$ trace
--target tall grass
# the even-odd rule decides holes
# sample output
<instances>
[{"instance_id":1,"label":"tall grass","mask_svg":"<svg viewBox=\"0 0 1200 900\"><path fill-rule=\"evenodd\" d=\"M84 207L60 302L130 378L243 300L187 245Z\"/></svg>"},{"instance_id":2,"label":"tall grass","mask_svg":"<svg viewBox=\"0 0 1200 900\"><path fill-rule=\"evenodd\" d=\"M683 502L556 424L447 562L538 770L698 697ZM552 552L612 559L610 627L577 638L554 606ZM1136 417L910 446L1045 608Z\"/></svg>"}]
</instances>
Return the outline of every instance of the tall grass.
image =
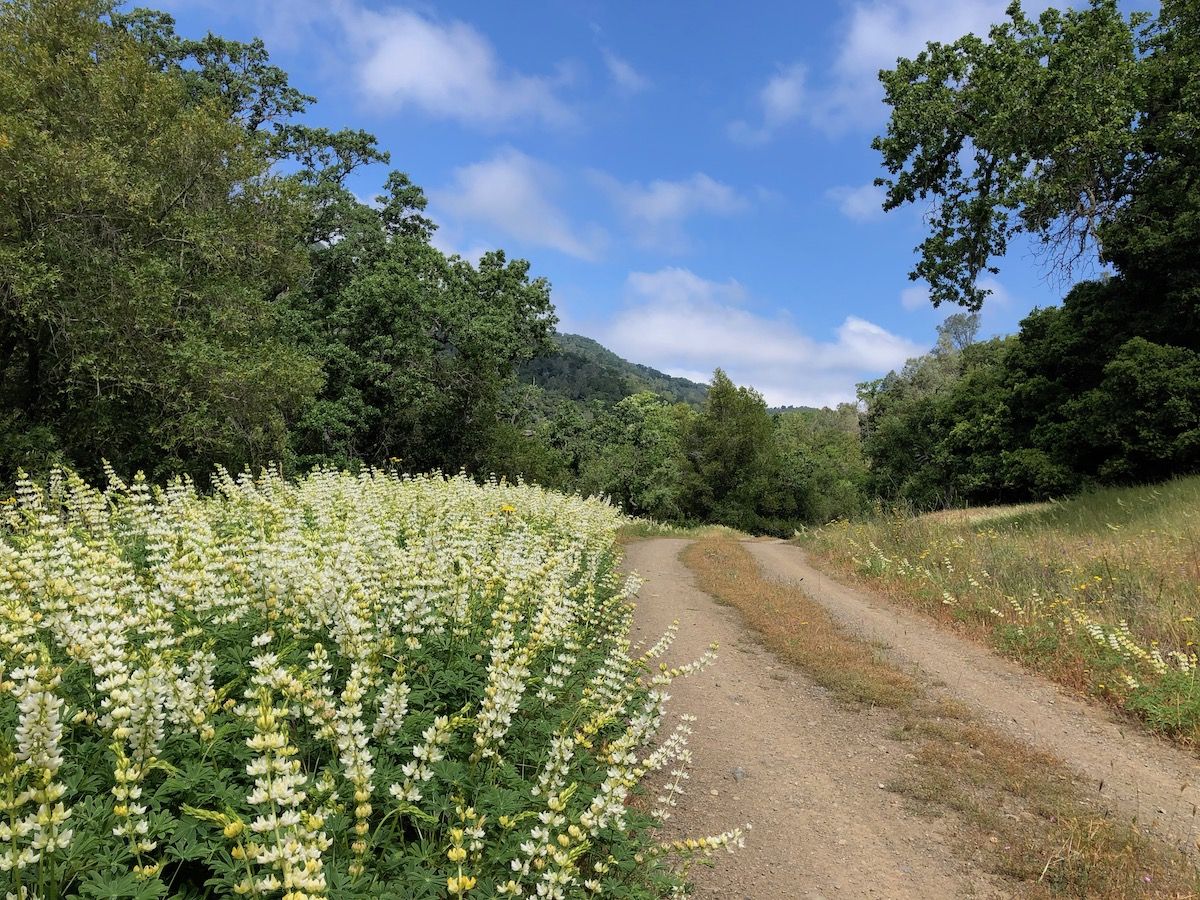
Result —
<instances>
[{"instance_id":1,"label":"tall grass","mask_svg":"<svg viewBox=\"0 0 1200 900\"><path fill-rule=\"evenodd\" d=\"M1194 745L1200 738L1200 625L1200 478L1192 477L1149 487L1098 490L1065 502L912 516L896 513L861 522L838 522L800 538L811 550L841 568L871 579L887 592L995 644L1014 657L1073 688L1095 694L1140 716L1149 727Z\"/></svg>"},{"instance_id":2,"label":"tall grass","mask_svg":"<svg viewBox=\"0 0 1200 900\"><path fill-rule=\"evenodd\" d=\"M618 532L618 541L627 543L638 540L663 537L668 538L676 538L697 539L712 536L721 536L737 538L746 537L744 533L724 525L712 524L678 525L647 518L634 517L627 519Z\"/></svg>"}]
</instances>

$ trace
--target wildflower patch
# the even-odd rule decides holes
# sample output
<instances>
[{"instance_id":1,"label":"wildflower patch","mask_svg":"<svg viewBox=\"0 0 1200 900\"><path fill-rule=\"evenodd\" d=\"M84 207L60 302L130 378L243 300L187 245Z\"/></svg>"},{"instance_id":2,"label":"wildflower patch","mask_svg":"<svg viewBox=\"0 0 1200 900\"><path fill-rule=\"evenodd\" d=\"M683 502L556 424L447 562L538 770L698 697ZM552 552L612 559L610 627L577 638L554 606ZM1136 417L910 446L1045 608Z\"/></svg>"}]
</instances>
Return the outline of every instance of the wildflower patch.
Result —
<instances>
[{"instance_id":1,"label":"wildflower patch","mask_svg":"<svg viewBox=\"0 0 1200 900\"><path fill-rule=\"evenodd\" d=\"M0 889L10 897L321 897L660 896L681 890L687 855L739 845L738 829L675 848L657 843L652 829L668 814L687 758L688 717L665 740L658 737L670 682L711 662L715 653L679 666L648 665L668 649L670 634L640 657L631 656L628 635L635 581L618 575L613 539L623 520L609 505L524 486L371 471L358 475L319 470L296 483L273 473L235 478L219 472L210 496L181 481L161 490L111 477L103 492L62 471L42 485L22 480L15 503L5 505L0 546ZM647 779L658 781L659 807L648 813L629 803Z\"/></svg>"}]
</instances>

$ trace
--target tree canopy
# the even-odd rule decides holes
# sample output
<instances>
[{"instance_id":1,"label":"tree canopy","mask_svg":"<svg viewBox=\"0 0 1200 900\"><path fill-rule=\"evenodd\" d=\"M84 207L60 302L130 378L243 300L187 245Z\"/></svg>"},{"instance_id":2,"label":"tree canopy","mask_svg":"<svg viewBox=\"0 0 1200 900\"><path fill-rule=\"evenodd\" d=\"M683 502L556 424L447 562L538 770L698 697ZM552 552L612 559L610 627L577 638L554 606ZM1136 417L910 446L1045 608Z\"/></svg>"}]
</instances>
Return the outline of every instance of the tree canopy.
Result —
<instances>
[{"instance_id":1,"label":"tree canopy","mask_svg":"<svg viewBox=\"0 0 1200 900\"><path fill-rule=\"evenodd\" d=\"M887 188L885 209L928 201L930 229L910 277L928 281L932 303L953 302L977 310L988 292L978 281L982 273L995 273L1012 237L1023 232L1039 239L1053 267L1070 276L1073 265L1095 254L1123 270L1136 265L1134 248L1178 255L1195 239L1197 206L1195 131L1198 103L1194 76L1200 61L1196 5L1188 0L1166 0L1157 19L1140 12L1124 17L1114 0L1092 0L1085 8L1047 9L1034 21L1013 2L1004 22L992 28L987 38L969 34L951 43L932 43L913 59L900 59L895 68L880 73L891 115L886 134L874 140L889 176L876 181Z\"/></svg>"},{"instance_id":2,"label":"tree canopy","mask_svg":"<svg viewBox=\"0 0 1200 900\"><path fill-rule=\"evenodd\" d=\"M18 464L38 469L54 458L92 469L105 457L122 471L208 473L217 462L233 469L275 461L377 463L399 456L422 466L484 465L498 398L521 362L544 350L553 321L547 283L529 276L529 264L490 253L477 267L433 249L423 193L400 171L389 174L377 207L362 203L343 186L352 170L388 159L367 132L311 128L296 119L315 100L292 87L258 40L242 43L210 35L195 41L177 35L170 15L142 10L122 14L104 0L22 0L0 6L0 458L9 476Z\"/></svg>"},{"instance_id":3,"label":"tree canopy","mask_svg":"<svg viewBox=\"0 0 1200 900\"><path fill-rule=\"evenodd\" d=\"M125 467L183 468L193 455L238 464L281 456L288 422L321 382L318 364L278 337L282 296L298 282L305 268L304 249L289 237L304 214L294 189L270 173L265 141L232 119L228 107L212 98L192 95L184 81L159 70L134 35L102 18L110 6L81 0L6 3L0 11L0 335L4 343L0 365L9 445L24 440L30 453L94 457L108 455Z\"/></svg>"},{"instance_id":4,"label":"tree canopy","mask_svg":"<svg viewBox=\"0 0 1200 900\"><path fill-rule=\"evenodd\" d=\"M928 201L930 227L910 277L928 281L932 303L953 302L977 311L988 294L979 276L996 271L1012 237L1025 232L1041 242L1052 267L1069 277L1075 263L1094 255L1115 271L1072 286L1060 306L1034 310L1011 338L967 347L943 332L937 350L862 388L863 440L875 491L922 506L1056 496L1095 482L1146 481L1200 467L1196 425L1200 405L1200 141L1200 7L1189 0L1165 0L1158 16L1122 14L1114 0L1093 0L1087 7L1048 11L1031 20L1016 2L986 39L970 34L948 44L936 43L880 75L892 113L886 134L873 141L887 169L885 209Z\"/></svg>"}]
</instances>

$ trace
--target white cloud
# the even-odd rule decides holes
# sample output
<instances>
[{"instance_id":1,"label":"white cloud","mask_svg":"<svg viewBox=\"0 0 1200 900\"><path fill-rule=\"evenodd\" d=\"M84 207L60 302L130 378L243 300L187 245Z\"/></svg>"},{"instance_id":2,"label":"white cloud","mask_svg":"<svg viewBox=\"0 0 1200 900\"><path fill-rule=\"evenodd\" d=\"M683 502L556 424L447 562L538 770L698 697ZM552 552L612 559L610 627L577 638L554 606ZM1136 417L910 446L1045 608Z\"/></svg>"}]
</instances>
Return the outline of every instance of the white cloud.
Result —
<instances>
[{"instance_id":1,"label":"white cloud","mask_svg":"<svg viewBox=\"0 0 1200 900\"><path fill-rule=\"evenodd\" d=\"M452 221L468 221L492 227L498 233L531 245L548 247L581 259L595 260L599 255L606 237L597 226L577 229L553 198L560 179L557 170L512 148L506 148L487 160L455 169L452 186L429 192L436 218L450 217Z\"/></svg>"},{"instance_id":2,"label":"white cloud","mask_svg":"<svg viewBox=\"0 0 1200 900\"><path fill-rule=\"evenodd\" d=\"M884 215L882 205L886 196L885 188L868 183L857 187L836 187L827 192L827 196L835 202L843 215L856 222L867 222L881 219Z\"/></svg>"},{"instance_id":3,"label":"white cloud","mask_svg":"<svg viewBox=\"0 0 1200 900\"><path fill-rule=\"evenodd\" d=\"M634 182L626 183L604 173L594 171L590 173L593 182L606 192L620 213L632 224L639 243L659 250L678 251L686 249L687 243L682 224L689 218L704 214L721 216L739 213L749 208L749 202L733 188L701 172L681 180L655 180L645 184Z\"/></svg>"},{"instance_id":4,"label":"white cloud","mask_svg":"<svg viewBox=\"0 0 1200 900\"><path fill-rule=\"evenodd\" d=\"M603 50L603 57L610 76L618 88L622 91L629 94L638 93L650 87L650 81L643 75L637 71L631 63L608 50Z\"/></svg>"},{"instance_id":5,"label":"white cloud","mask_svg":"<svg viewBox=\"0 0 1200 900\"><path fill-rule=\"evenodd\" d=\"M737 281L713 282L683 268L668 268L656 272L631 274L626 281L627 304L599 335L605 344L624 356L675 373L708 373L720 366L738 383L753 385L774 405L830 405L853 399L855 383L903 364L907 359L924 351L921 347L862 318L849 315L828 339L817 340L803 332L786 314L762 314L746 307L746 291Z\"/></svg>"},{"instance_id":6,"label":"white cloud","mask_svg":"<svg viewBox=\"0 0 1200 900\"><path fill-rule=\"evenodd\" d=\"M791 121L802 112L804 99L804 84L806 72L803 66L795 65L779 72L770 79L760 92L760 99L766 124L771 127L776 127Z\"/></svg>"},{"instance_id":7,"label":"white cloud","mask_svg":"<svg viewBox=\"0 0 1200 900\"><path fill-rule=\"evenodd\" d=\"M401 108L411 106L435 116L458 120L468 124L496 127L520 121L537 120L556 125L571 121L572 113L558 95L561 78L529 75L506 69L489 40L469 24L461 21L439 21L401 7L377 12L357 3L343 3L337 7L342 24L349 38L359 84L369 101Z\"/></svg>"},{"instance_id":8,"label":"white cloud","mask_svg":"<svg viewBox=\"0 0 1200 900\"><path fill-rule=\"evenodd\" d=\"M567 67L560 64L552 74L529 74L507 67L490 39L468 22L440 17L424 12L431 4L416 4L422 12L402 3L372 4L365 0L246 0L238 4L225 0L164 0L166 8L201 7L210 21L248 19L274 52L282 48L303 52L309 65L331 79L356 84L365 101L377 107L420 110L435 117L455 120L478 128L493 129L537 120L555 126L573 123L577 116L560 94L571 79Z\"/></svg>"},{"instance_id":9,"label":"white cloud","mask_svg":"<svg viewBox=\"0 0 1200 900\"><path fill-rule=\"evenodd\" d=\"M840 133L850 128L877 127L887 115L882 103L883 91L878 81L878 70L893 68L899 57L914 58L930 41L951 42L970 32L986 38L992 25L1005 21L1009 0L857 0L851 4L831 62L821 70L829 73L824 77L807 79L805 66L801 62L779 69L754 96L762 118L761 125L738 121L730 125L731 136L746 143L760 143L769 139L784 125L801 118L829 133ZM1035 16L1050 5L1050 0L1028 0L1023 4L1026 15Z\"/></svg>"},{"instance_id":10,"label":"white cloud","mask_svg":"<svg viewBox=\"0 0 1200 900\"><path fill-rule=\"evenodd\" d=\"M711 305L740 305L749 298L744 287L733 278L723 282L717 282L702 278L686 268L667 267L654 272L632 272L627 279L627 287L634 298L651 299L670 306L684 306L691 303L701 303Z\"/></svg>"},{"instance_id":11,"label":"white cloud","mask_svg":"<svg viewBox=\"0 0 1200 900\"><path fill-rule=\"evenodd\" d=\"M761 121L756 125L743 120L731 122L729 129L730 136L741 143L760 144L770 139L776 131L801 117L805 110L807 69L802 63L780 68L760 89L756 97L757 111Z\"/></svg>"}]
</instances>

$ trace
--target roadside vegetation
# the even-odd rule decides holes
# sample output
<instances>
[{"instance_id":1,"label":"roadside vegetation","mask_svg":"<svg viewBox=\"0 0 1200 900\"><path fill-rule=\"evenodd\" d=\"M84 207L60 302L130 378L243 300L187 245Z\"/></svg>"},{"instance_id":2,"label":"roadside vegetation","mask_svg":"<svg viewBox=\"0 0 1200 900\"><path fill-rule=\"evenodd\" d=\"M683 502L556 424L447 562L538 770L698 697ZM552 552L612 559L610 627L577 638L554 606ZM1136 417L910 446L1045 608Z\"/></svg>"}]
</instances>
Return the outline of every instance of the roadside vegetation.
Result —
<instances>
[{"instance_id":1,"label":"roadside vegetation","mask_svg":"<svg viewBox=\"0 0 1200 900\"><path fill-rule=\"evenodd\" d=\"M0 523L0 889L8 898L417 898L525 896L657 898L681 888L690 859L739 845L741 830L662 845L653 831L667 816L688 759L689 716L661 729L670 683L712 662L714 651L678 668L657 667L674 630L640 656L629 655L630 593L637 585L615 571L614 536L622 518L610 506L529 487L372 471L356 476L323 469L295 483L272 473L235 479L219 471L212 497L179 480L162 491L112 478L103 492L62 471L42 486L24 480Z\"/></svg>"},{"instance_id":2,"label":"roadside vegetation","mask_svg":"<svg viewBox=\"0 0 1200 900\"><path fill-rule=\"evenodd\" d=\"M1151 487L1100 489L1063 502L918 515L896 513L862 521L841 521L806 534L801 542L835 567L867 579L887 593L981 639L1073 689L1095 695L1140 717L1148 727L1195 747L1200 738L1200 478L1191 477Z\"/></svg>"},{"instance_id":3,"label":"roadside vegetation","mask_svg":"<svg viewBox=\"0 0 1200 900\"><path fill-rule=\"evenodd\" d=\"M1084 789L1058 762L986 727L957 704L929 696L920 681L890 664L879 649L842 629L825 609L796 586L763 577L754 557L734 538L715 536L695 541L681 555L704 591L739 610L764 644L826 688L841 702L888 709L894 717L892 737L910 747L911 766L888 787L928 815L955 814L961 821L962 854L982 860L986 868L1029 897L1066 896L1084 898L1195 897L1200 888L1195 868L1184 857L1114 819L1085 799Z\"/></svg>"},{"instance_id":4,"label":"roadside vegetation","mask_svg":"<svg viewBox=\"0 0 1200 900\"><path fill-rule=\"evenodd\" d=\"M643 518L626 519L626 524L622 525L618 532L618 540L624 542L657 537L693 539L715 535L723 535L737 537L746 537L746 534L722 525L698 525L694 526L676 525Z\"/></svg>"}]
</instances>

